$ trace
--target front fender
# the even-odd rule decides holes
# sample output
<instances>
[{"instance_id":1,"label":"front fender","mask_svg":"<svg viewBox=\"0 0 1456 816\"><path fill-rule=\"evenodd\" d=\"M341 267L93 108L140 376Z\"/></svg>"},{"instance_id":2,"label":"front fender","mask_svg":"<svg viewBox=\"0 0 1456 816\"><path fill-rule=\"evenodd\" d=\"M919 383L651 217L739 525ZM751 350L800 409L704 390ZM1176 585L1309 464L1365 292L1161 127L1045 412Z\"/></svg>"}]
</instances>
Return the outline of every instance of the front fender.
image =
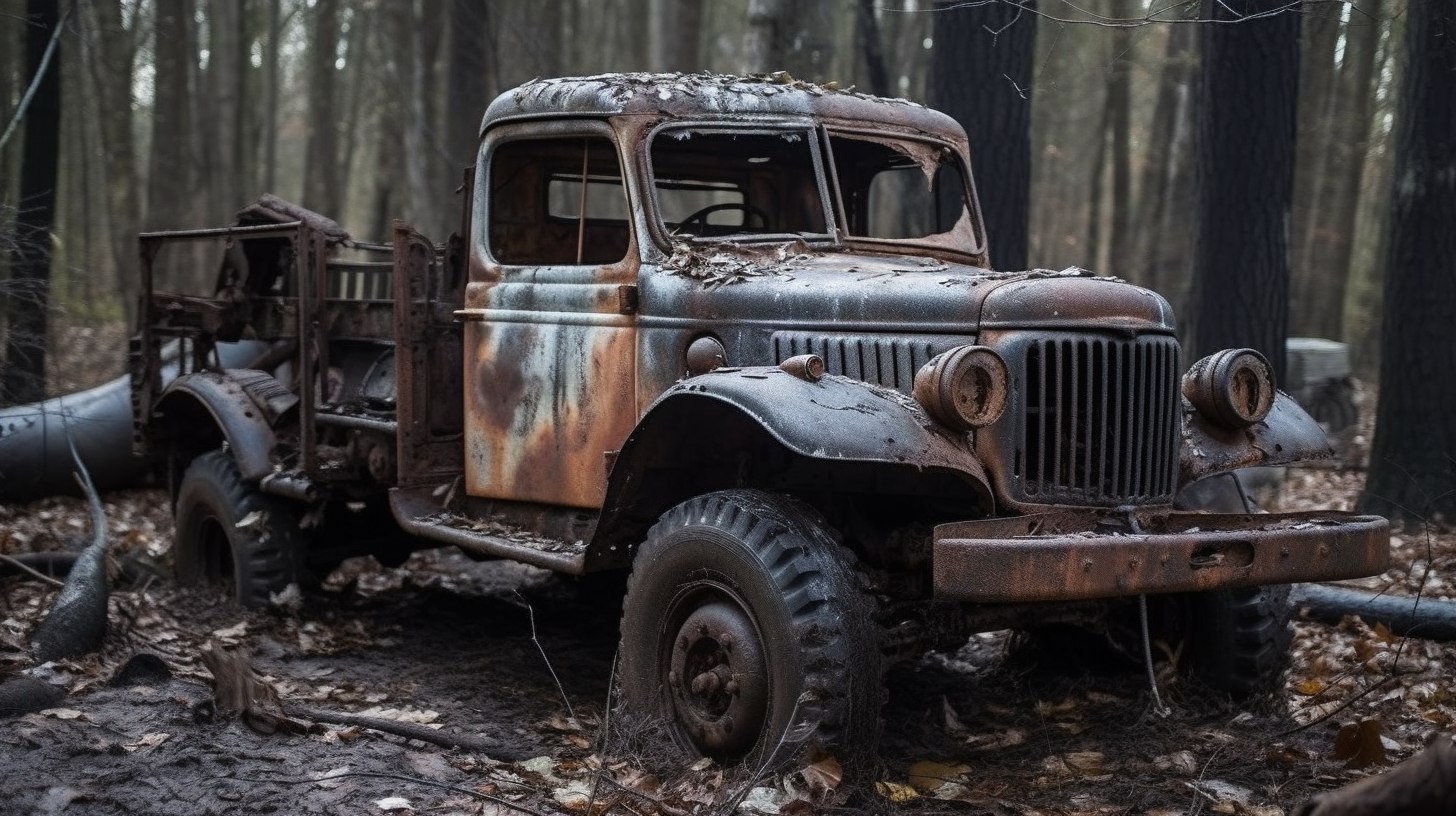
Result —
<instances>
[{"instance_id":1,"label":"front fender","mask_svg":"<svg viewBox=\"0 0 1456 816\"><path fill-rule=\"evenodd\" d=\"M167 386L157 404L156 415L164 422L184 421L199 408L205 412L225 440L243 478L247 480L258 480L273 470L272 453L277 440L271 425L296 405L297 399L267 373L248 369L230 370L204 371L181 376Z\"/></svg>"},{"instance_id":2,"label":"front fender","mask_svg":"<svg viewBox=\"0 0 1456 816\"><path fill-rule=\"evenodd\" d=\"M899 392L843 376L828 375L813 383L772 366L738 369L722 369L680 382L665 392L650 408L639 427L661 406L669 401L697 397L727 402L749 416L789 450L812 459L907 465L920 469L936 468L954 471L976 483L978 490L989 496L989 481L967 437L949 432L930 419L917 402Z\"/></svg>"},{"instance_id":3,"label":"front fender","mask_svg":"<svg viewBox=\"0 0 1456 816\"><path fill-rule=\"evenodd\" d=\"M1179 487L1211 475L1250 467L1279 465L1331 459L1335 454L1323 431L1311 416L1289 395L1278 391L1272 407L1265 420L1243 429L1231 430L1215 425L1195 410L1186 398L1182 400L1182 436Z\"/></svg>"},{"instance_id":4,"label":"front fender","mask_svg":"<svg viewBox=\"0 0 1456 816\"><path fill-rule=\"evenodd\" d=\"M720 448L744 438L734 434L744 428L793 454L822 462L895 466L958 476L988 511L993 499L989 482L967 436L952 434L936 425L913 400L901 393L842 376L826 376L812 383L776 367L726 368L681 381L664 392L648 409L612 460L605 503L587 555L586 572L628 566L636 543L663 511L697 492L735 486L731 483L706 485L693 480L703 448ZM653 469L677 472L670 483L645 483Z\"/></svg>"}]
</instances>

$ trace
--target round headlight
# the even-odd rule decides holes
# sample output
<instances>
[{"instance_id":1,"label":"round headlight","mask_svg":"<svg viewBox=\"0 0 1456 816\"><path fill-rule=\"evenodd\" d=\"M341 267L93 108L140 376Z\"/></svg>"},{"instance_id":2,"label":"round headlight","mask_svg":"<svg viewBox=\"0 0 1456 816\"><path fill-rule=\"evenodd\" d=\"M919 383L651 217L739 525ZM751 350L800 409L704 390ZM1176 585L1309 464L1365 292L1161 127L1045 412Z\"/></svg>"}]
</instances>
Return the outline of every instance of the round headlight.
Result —
<instances>
[{"instance_id":1,"label":"round headlight","mask_svg":"<svg viewBox=\"0 0 1456 816\"><path fill-rule=\"evenodd\" d=\"M684 355L684 362L689 376L698 376L723 367L727 364L726 351L720 341L711 336L700 336L691 342Z\"/></svg>"},{"instance_id":2,"label":"round headlight","mask_svg":"<svg viewBox=\"0 0 1456 816\"><path fill-rule=\"evenodd\" d=\"M999 355L989 348L980 346L962 346L936 356L917 372L914 383L914 397L934 419L945 425L962 430L983 427L996 421L1004 411L1009 387L1008 369Z\"/></svg>"},{"instance_id":3,"label":"round headlight","mask_svg":"<svg viewBox=\"0 0 1456 816\"><path fill-rule=\"evenodd\" d=\"M1275 395L1275 380L1272 368L1264 356L1255 350L1246 348L1224 350L1197 361L1182 378L1182 393L1200 413L1219 426L1231 429L1245 428L1265 419L1272 408Z\"/></svg>"}]
</instances>

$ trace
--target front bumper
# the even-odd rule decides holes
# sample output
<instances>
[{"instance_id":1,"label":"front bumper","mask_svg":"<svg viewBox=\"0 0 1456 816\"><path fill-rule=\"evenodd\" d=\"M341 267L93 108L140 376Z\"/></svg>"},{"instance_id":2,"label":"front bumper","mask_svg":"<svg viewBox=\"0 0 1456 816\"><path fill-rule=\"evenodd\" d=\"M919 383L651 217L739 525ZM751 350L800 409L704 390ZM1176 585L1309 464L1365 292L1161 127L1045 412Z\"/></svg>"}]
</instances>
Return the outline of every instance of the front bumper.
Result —
<instances>
[{"instance_id":1,"label":"front bumper","mask_svg":"<svg viewBox=\"0 0 1456 816\"><path fill-rule=\"evenodd\" d=\"M1225 515L1191 512L1135 512L1128 516L1090 510L1060 512L944 524L934 530L933 577L936 598L985 603L1077 600L1234 587L1344 579L1370 575L1385 571L1389 560L1389 523L1384 518L1336 512L1309 512L1260 515Z\"/></svg>"}]
</instances>

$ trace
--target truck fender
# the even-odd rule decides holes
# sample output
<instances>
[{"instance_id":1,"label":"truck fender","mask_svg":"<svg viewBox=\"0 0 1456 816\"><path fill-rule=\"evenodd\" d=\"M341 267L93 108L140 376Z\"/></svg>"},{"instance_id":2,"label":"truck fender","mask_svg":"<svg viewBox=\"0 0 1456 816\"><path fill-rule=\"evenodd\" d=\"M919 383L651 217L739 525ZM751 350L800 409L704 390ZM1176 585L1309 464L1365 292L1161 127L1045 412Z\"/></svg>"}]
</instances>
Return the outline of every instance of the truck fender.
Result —
<instances>
[{"instance_id":1,"label":"truck fender","mask_svg":"<svg viewBox=\"0 0 1456 816\"><path fill-rule=\"evenodd\" d=\"M918 471L939 470L959 476L988 510L994 493L968 436L955 434L934 423L914 400L898 392L847 377L830 375L813 382L775 367L723 368L681 381L667 390L648 408L612 462L602 514L588 554L587 571L626 565L640 536L669 506L690 497L686 494L661 508L662 497L647 497L641 481L647 472L667 462L693 462L693 456L682 447L700 445L726 431L724 425L744 426L769 438L794 455L822 461L907 467Z\"/></svg>"},{"instance_id":2,"label":"truck fender","mask_svg":"<svg viewBox=\"0 0 1456 816\"><path fill-rule=\"evenodd\" d=\"M250 481L262 478L273 470L272 453L276 443L274 427L296 408L298 398L281 383L266 372L248 369L228 369L220 371L203 371L177 377L163 392L157 404L156 416L168 425L168 432L207 436L204 430L196 427L178 428L178 424L194 421L209 422L227 444L243 478Z\"/></svg>"},{"instance_id":3,"label":"truck fender","mask_svg":"<svg viewBox=\"0 0 1456 816\"><path fill-rule=\"evenodd\" d=\"M1336 455L1320 426L1291 396L1277 391L1270 413L1264 420L1246 428L1229 429L1216 425L1196 410L1186 398L1182 398L1182 434L1179 487L1211 475L1250 467L1279 465L1331 459Z\"/></svg>"}]
</instances>

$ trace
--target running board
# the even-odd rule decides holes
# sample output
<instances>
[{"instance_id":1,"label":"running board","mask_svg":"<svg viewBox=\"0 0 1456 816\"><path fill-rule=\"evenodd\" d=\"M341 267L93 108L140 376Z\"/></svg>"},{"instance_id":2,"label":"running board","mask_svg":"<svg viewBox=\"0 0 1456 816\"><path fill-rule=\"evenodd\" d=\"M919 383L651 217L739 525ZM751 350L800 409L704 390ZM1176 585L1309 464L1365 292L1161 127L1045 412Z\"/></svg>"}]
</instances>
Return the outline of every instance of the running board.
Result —
<instances>
[{"instance_id":1,"label":"running board","mask_svg":"<svg viewBox=\"0 0 1456 816\"><path fill-rule=\"evenodd\" d=\"M407 532L416 536L459 546L463 549L486 556L511 560L569 575L581 575L584 569L586 546L583 542L570 543L532 533L528 530L495 520L474 517L445 509L435 493L443 493L436 487L427 486L414 488L394 488L389 491L391 512L399 525Z\"/></svg>"}]
</instances>

